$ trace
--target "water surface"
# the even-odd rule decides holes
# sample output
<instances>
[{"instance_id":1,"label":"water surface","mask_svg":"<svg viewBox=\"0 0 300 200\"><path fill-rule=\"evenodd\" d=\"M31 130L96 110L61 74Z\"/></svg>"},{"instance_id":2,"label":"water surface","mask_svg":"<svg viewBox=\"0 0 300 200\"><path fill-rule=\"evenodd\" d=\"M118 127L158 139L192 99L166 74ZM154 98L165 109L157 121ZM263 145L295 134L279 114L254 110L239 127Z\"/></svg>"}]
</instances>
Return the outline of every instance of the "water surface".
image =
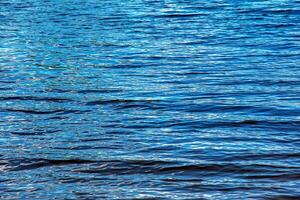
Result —
<instances>
[{"instance_id":1,"label":"water surface","mask_svg":"<svg viewBox=\"0 0 300 200\"><path fill-rule=\"evenodd\" d=\"M300 199L300 4L299 0L231 0L186 1L182 0L47 0L1 0L0 5L0 195L4 199L201 199L209 200L258 199Z\"/></svg>"}]
</instances>

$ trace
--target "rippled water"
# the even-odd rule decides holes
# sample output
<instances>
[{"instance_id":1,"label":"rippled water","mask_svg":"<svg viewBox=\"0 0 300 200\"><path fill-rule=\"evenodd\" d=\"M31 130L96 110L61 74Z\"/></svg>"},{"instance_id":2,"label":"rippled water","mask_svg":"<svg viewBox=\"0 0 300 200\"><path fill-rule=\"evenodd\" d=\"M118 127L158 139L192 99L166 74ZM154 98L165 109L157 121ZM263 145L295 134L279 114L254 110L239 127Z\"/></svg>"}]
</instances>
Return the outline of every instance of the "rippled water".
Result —
<instances>
[{"instance_id":1,"label":"rippled water","mask_svg":"<svg viewBox=\"0 0 300 200\"><path fill-rule=\"evenodd\" d=\"M21 0L0 0L0 198L7 199L204 199L212 200L253 199L300 199L300 0L211 0L207 1L163 0Z\"/></svg>"}]
</instances>

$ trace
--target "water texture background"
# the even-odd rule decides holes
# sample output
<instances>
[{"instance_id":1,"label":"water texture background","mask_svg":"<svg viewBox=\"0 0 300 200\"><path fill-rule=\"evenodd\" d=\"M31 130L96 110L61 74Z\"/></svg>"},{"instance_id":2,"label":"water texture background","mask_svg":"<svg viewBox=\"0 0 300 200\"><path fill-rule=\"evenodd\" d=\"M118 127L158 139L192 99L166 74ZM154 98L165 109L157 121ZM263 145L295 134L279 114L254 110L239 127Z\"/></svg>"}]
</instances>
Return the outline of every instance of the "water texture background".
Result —
<instances>
[{"instance_id":1,"label":"water texture background","mask_svg":"<svg viewBox=\"0 0 300 200\"><path fill-rule=\"evenodd\" d=\"M0 0L0 195L2 199L203 199L209 200L256 199L300 199L300 0L211 0L205 1L165 0Z\"/></svg>"}]
</instances>

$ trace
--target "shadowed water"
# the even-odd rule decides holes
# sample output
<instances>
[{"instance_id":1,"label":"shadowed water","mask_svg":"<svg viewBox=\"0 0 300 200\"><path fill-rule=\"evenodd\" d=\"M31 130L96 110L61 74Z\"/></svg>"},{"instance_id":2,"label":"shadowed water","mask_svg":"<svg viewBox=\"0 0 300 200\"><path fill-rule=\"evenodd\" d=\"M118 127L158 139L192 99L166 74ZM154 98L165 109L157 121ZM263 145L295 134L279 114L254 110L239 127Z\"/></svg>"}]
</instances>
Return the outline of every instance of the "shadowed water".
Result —
<instances>
[{"instance_id":1,"label":"shadowed water","mask_svg":"<svg viewBox=\"0 0 300 200\"><path fill-rule=\"evenodd\" d=\"M207 1L163 0L46 0L0 0L0 199L202 199L206 200L259 199L281 200L300 199L300 0L211 0Z\"/></svg>"}]
</instances>

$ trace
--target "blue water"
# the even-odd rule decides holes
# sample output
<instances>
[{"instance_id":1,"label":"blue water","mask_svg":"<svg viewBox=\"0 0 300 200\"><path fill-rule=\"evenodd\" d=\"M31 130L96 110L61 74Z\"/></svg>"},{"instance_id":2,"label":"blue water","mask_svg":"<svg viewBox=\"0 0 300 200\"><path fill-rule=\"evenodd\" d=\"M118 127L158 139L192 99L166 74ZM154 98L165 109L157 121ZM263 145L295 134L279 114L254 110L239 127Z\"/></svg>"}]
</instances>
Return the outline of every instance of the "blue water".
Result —
<instances>
[{"instance_id":1,"label":"blue water","mask_svg":"<svg viewBox=\"0 0 300 200\"><path fill-rule=\"evenodd\" d=\"M262 199L282 200L300 198L300 0L211 0L205 1L163 0L0 0L0 199L202 199L207 200Z\"/></svg>"}]
</instances>

